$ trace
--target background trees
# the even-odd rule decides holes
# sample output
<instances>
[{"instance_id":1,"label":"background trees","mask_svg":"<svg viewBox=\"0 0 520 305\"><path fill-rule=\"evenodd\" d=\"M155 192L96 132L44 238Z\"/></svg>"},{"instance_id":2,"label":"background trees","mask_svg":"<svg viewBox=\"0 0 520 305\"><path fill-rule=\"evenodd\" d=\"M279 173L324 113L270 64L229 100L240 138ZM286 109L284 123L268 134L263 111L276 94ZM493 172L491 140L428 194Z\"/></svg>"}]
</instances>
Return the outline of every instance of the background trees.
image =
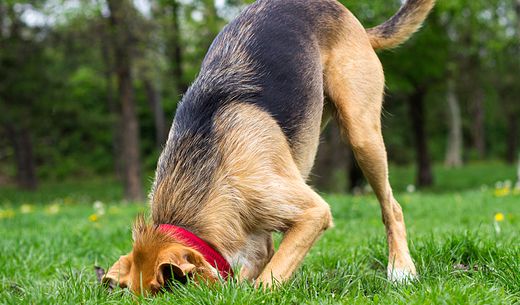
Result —
<instances>
[{"instance_id":1,"label":"background trees","mask_svg":"<svg viewBox=\"0 0 520 305\"><path fill-rule=\"evenodd\" d=\"M223 25L250 1L230 0L224 2L208 0L179 1L175 0L94 0L74 1L58 0L18 1L8 0L0 4L0 184L16 183L24 188L35 189L37 182L115 174L124 184L126 199L143 199L143 181L151 175L180 97L195 77L205 52ZM470 1L453 0L439 2L424 28L399 50L380 53L386 72L388 86L383 123L390 161L397 164L416 164L418 186L428 186L435 182L431 168L433 162L444 162L448 166L460 166L465 162L486 159L502 159L514 163L518 156L520 104L520 2L516 0ZM347 150L336 138L337 132L331 123L323 138L313 182L323 190L345 191L358 180L354 163ZM402 1L342 1L368 27L382 22L397 10Z\"/></svg>"}]
</instances>

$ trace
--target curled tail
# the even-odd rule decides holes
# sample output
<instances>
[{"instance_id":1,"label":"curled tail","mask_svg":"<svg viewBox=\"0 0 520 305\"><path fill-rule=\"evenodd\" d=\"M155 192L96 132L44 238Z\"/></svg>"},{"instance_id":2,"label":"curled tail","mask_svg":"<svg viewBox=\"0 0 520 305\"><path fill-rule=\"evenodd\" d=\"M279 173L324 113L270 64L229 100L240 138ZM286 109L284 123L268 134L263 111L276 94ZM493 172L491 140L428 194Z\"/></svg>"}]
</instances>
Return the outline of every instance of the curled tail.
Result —
<instances>
[{"instance_id":1,"label":"curled tail","mask_svg":"<svg viewBox=\"0 0 520 305\"><path fill-rule=\"evenodd\" d=\"M374 49L386 49L395 47L407 40L412 34L418 30L430 11L434 7L435 0L406 0L406 2L399 10L396 14L382 24L366 30L371 44Z\"/></svg>"}]
</instances>

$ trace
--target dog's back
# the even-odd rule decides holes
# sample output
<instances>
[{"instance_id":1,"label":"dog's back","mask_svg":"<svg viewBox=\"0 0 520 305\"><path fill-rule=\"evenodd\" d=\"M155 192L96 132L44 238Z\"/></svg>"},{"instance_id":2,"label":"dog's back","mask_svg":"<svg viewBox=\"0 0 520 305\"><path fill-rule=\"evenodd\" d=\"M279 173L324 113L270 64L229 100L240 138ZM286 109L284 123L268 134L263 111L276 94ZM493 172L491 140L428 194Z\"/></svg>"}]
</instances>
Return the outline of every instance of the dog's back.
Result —
<instances>
[{"instance_id":1,"label":"dog's back","mask_svg":"<svg viewBox=\"0 0 520 305\"><path fill-rule=\"evenodd\" d=\"M307 133L317 133L319 129L319 119L323 106L323 84L321 54L320 49L331 45L324 40L333 40L339 29L333 29L339 23L332 22L345 13L345 9L335 1L328 0L320 1L298 0L279 1L275 0L261 0L248 7L217 36L210 48L203 62L200 74L184 97L176 114L176 128L193 132L199 132L203 130L210 135L215 113L230 103L247 103L255 105L269 113L278 123L284 132L292 149L296 149L306 141Z\"/></svg>"}]
</instances>

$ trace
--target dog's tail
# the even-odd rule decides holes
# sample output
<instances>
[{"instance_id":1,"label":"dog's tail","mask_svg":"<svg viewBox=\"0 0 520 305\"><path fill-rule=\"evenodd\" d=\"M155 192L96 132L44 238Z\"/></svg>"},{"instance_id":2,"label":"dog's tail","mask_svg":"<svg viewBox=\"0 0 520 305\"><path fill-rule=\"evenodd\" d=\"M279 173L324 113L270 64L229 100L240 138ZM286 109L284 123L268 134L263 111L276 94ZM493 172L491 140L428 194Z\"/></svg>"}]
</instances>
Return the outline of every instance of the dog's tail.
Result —
<instances>
[{"instance_id":1,"label":"dog's tail","mask_svg":"<svg viewBox=\"0 0 520 305\"><path fill-rule=\"evenodd\" d=\"M418 30L430 11L434 7L435 0L406 0L405 4L402 6L396 14L382 24L366 30L371 44L374 49L386 49L395 47L406 41L412 34Z\"/></svg>"}]
</instances>

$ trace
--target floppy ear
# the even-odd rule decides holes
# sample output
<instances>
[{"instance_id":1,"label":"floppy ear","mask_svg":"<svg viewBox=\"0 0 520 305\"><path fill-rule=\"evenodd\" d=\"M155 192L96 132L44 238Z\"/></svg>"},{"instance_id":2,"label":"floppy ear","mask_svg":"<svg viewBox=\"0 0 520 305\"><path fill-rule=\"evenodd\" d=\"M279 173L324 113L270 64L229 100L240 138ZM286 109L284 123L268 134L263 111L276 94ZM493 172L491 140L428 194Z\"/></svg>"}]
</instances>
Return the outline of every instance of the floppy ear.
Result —
<instances>
[{"instance_id":1,"label":"floppy ear","mask_svg":"<svg viewBox=\"0 0 520 305\"><path fill-rule=\"evenodd\" d=\"M185 284L190 279L194 279L195 281L202 280L212 282L216 281L218 277L215 270L207 263L201 254L187 247L180 248L177 246L173 246L162 251L159 256L159 261L157 275L157 281L164 287L168 287L170 282L171 283L175 281Z\"/></svg>"},{"instance_id":2,"label":"floppy ear","mask_svg":"<svg viewBox=\"0 0 520 305\"><path fill-rule=\"evenodd\" d=\"M172 282L176 281L182 284L185 284L189 278L193 276L196 270L196 266L190 263L186 263L178 265L173 263L163 263L159 266L158 275L158 282L163 284L161 286L168 287Z\"/></svg>"},{"instance_id":3,"label":"floppy ear","mask_svg":"<svg viewBox=\"0 0 520 305\"><path fill-rule=\"evenodd\" d=\"M118 261L114 264L104 276L101 282L105 284L109 287L109 290L113 290L116 287L126 288L130 277L130 270L132 262L132 259L130 255L126 255L120 257Z\"/></svg>"}]
</instances>

